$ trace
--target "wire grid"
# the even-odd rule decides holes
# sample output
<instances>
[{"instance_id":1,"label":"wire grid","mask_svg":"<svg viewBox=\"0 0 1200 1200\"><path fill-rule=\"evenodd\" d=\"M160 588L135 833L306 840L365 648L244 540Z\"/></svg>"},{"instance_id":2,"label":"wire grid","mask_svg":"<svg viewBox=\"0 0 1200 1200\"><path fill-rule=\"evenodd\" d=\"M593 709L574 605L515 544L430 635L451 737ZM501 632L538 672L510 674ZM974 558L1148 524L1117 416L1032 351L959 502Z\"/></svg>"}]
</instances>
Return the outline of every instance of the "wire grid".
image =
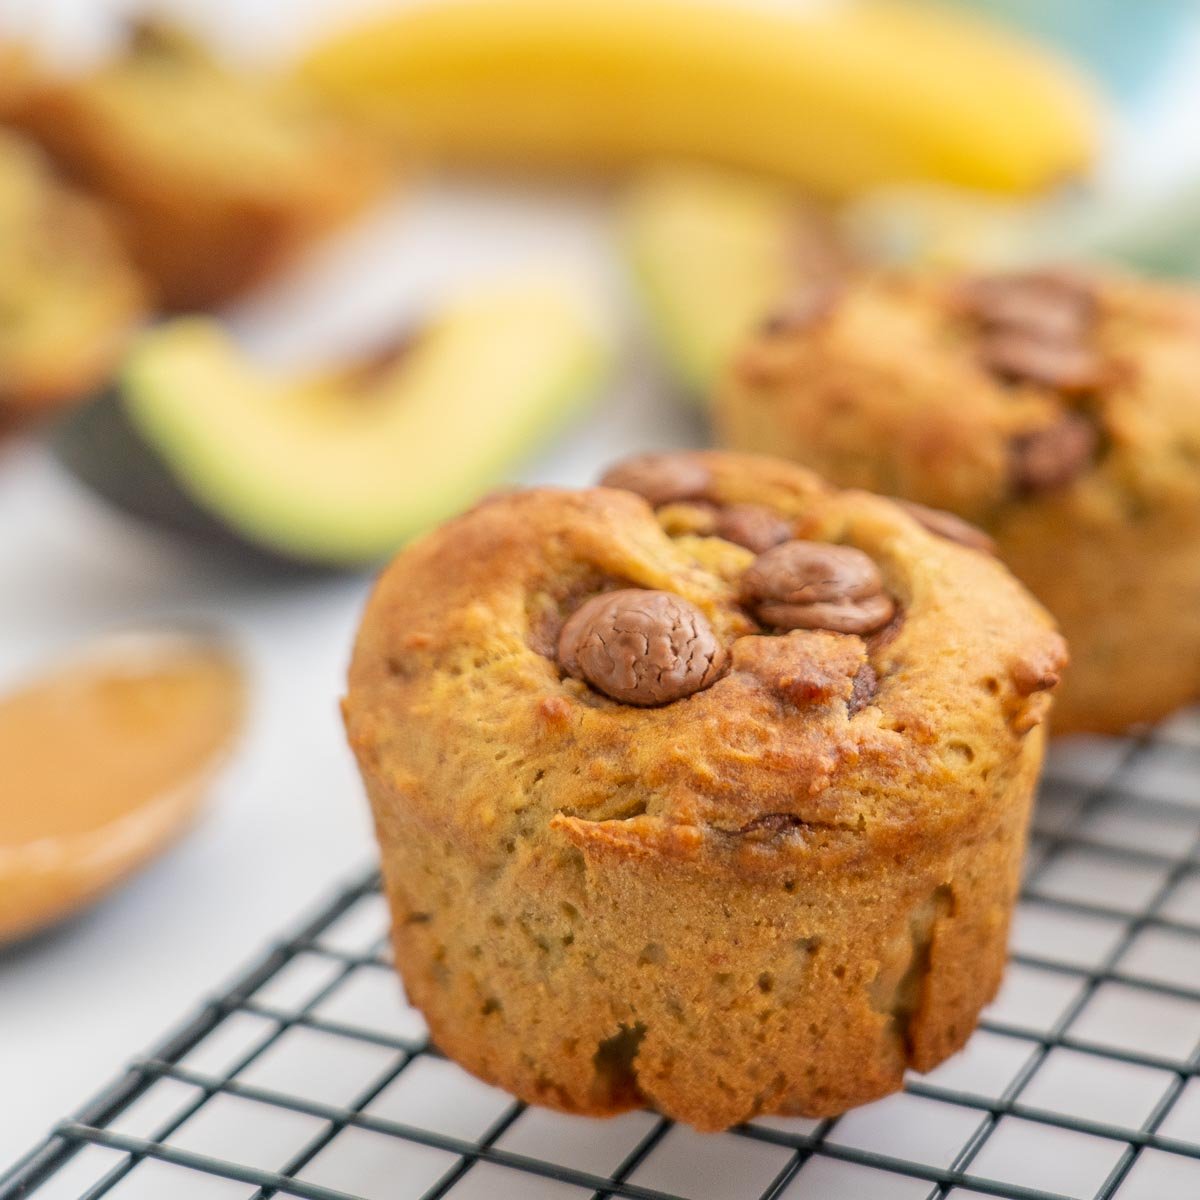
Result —
<instances>
[{"instance_id":1,"label":"wire grid","mask_svg":"<svg viewBox=\"0 0 1200 1200\"><path fill-rule=\"evenodd\" d=\"M423 1022L396 989L386 943L386 914L375 872L348 887L298 933L277 945L229 990L0 1178L0 1199L195 1200L292 1196L321 1200L560 1200L619 1197L649 1200L938 1200L984 1196L1026 1200L1170 1200L1200 1197L1200 715L1199 709L1137 738L1075 740L1054 747L1040 797L1007 982L965 1051L926 1076L911 1075L904 1093L828 1121L768 1117L721 1135L700 1135L647 1112L601 1122L530 1109L467 1075L429 1046Z\"/></svg>"}]
</instances>

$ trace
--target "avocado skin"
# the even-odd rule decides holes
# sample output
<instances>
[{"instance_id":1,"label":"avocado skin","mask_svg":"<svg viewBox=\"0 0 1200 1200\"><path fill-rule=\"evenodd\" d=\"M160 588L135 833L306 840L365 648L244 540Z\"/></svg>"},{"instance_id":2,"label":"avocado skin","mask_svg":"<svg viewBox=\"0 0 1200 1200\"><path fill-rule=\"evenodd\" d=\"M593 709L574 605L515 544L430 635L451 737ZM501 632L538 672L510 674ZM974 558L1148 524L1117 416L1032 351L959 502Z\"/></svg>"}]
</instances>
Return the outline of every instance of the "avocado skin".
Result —
<instances>
[{"instance_id":1,"label":"avocado skin","mask_svg":"<svg viewBox=\"0 0 1200 1200\"><path fill-rule=\"evenodd\" d=\"M50 430L50 446L57 460L82 484L115 508L156 527L181 535L234 565L295 574L327 575L353 573L349 566L301 560L246 538L192 499L163 460L130 421L118 387L112 387L70 413Z\"/></svg>"}]
</instances>

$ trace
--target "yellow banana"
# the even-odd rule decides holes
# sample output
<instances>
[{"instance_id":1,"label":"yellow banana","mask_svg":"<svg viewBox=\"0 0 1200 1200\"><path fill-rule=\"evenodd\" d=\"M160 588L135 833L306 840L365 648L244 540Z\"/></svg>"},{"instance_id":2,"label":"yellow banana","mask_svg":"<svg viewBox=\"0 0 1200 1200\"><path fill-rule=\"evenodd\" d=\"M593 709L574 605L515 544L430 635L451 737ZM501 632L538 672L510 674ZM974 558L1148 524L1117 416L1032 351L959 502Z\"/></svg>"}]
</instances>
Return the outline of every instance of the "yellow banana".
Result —
<instances>
[{"instance_id":1,"label":"yellow banana","mask_svg":"<svg viewBox=\"0 0 1200 1200\"><path fill-rule=\"evenodd\" d=\"M618 168L657 158L713 160L781 176L823 195L838 197L896 181L939 180L987 190L1019 194L1048 186L1085 168L1095 149L1098 120L1091 96L1068 69L1038 49L967 16L911 0L771 0L447 0L425 1L331 38L299 65L301 76L358 114L381 121L411 153L453 162L595 170Z\"/></svg>"}]
</instances>

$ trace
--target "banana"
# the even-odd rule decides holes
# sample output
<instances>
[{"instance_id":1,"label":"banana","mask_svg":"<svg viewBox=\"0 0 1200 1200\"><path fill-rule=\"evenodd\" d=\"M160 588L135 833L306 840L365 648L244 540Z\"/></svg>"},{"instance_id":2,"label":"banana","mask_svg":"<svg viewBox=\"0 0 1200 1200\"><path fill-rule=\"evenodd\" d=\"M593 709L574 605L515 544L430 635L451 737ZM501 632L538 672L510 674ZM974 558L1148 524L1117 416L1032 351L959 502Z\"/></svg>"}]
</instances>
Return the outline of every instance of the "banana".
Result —
<instances>
[{"instance_id":1,"label":"banana","mask_svg":"<svg viewBox=\"0 0 1200 1200\"><path fill-rule=\"evenodd\" d=\"M1040 50L971 17L911 0L753 0L478 0L424 1L335 36L311 52L297 67L302 78L361 116L380 121L415 156L468 164L609 171L660 158L710 160L776 175L826 197L844 197L886 183L931 179L1005 194L1040 190L1085 169L1097 148L1099 116L1090 92L1067 68Z\"/></svg>"}]
</instances>

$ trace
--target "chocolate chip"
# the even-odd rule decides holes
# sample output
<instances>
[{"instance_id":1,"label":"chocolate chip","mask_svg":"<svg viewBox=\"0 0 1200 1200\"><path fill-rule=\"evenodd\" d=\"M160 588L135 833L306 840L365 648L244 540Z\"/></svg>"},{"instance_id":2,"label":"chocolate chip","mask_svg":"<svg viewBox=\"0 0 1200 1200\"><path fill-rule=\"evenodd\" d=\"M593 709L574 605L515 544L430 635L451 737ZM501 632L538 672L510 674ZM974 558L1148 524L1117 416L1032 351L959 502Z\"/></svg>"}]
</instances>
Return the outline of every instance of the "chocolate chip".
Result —
<instances>
[{"instance_id":1,"label":"chocolate chip","mask_svg":"<svg viewBox=\"0 0 1200 1200\"><path fill-rule=\"evenodd\" d=\"M655 508L672 502L705 499L711 487L711 475L707 466L694 454L684 453L653 453L634 456L618 463L607 470L600 480L602 486L631 491L643 497Z\"/></svg>"},{"instance_id":2,"label":"chocolate chip","mask_svg":"<svg viewBox=\"0 0 1200 1200\"><path fill-rule=\"evenodd\" d=\"M764 624L781 629L823 629L843 633L866 634L885 626L895 612L895 603L883 588L877 565L864 553L852 547L793 540L760 554L743 576L742 595Z\"/></svg>"},{"instance_id":3,"label":"chocolate chip","mask_svg":"<svg viewBox=\"0 0 1200 1200\"><path fill-rule=\"evenodd\" d=\"M852 691L847 703L848 714L852 716L859 712L873 701L878 689L878 676L872 665L868 662L864 662L854 677Z\"/></svg>"},{"instance_id":4,"label":"chocolate chip","mask_svg":"<svg viewBox=\"0 0 1200 1200\"><path fill-rule=\"evenodd\" d=\"M980 343L980 359L991 372L1006 381L1044 386L1063 395L1077 395L1097 390L1105 380L1105 365L1100 355L1083 340L1095 320L1096 297L1087 280L1062 272L1044 272L1039 274L976 282L972 296L976 314L991 328ZM1095 455L1098 438L1094 426L1079 413L1067 412L1051 425L1016 436L1011 443L1010 472L1013 489L1019 495L1034 495L1065 486L1081 475Z\"/></svg>"},{"instance_id":5,"label":"chocolate chip","mask_svg":"<svg viewBox=\"0 0 1200 1200\"><path fill-rule=\"evenodd\" d=\"M1010 444L1010 475L1013 491L1022 496L1036 495L1068 485L1084 472L1094 457L1098 440L1096 430L1089 420L1077 413L1068 412L1053 424L1015 437Z\"/></svg>"},{"instance_id":6,"label":"chocolate chip","mask_svg":"<svg viewBox=\"0 0 1200 1200\"><path fill-rule=\"evenodd\" d=\"M714 531L719 537L749 549L756 553L761 553L790 539L793 532L793 524L774 510L765 506L752 504L732 504L716 510Z\"/></svg>"},{"instance_id":7,"label":"chocolate chip","mask_svg":"<svg viewBox=\"0 0 1200 1200\"><path fill-rule=\"evenodd\" d=\"M1080 340L1086 335L1090 322L1089 310L1083 306L1063 303L1056 297L1039 292L1026 294L1007 292L997 298L981 317L984 325L1010 332L1023 332L1040 339L1057 341Z\"/></svg>"},{"instance_id":8,"label":"chocolate chip","mask_svg":"<svg viewBox=\"0 0 1200 1200\"><path fill-rule=\"evenodd\" d=\"M1024 332L1043 340L1080 342L1089 331L1096 314L1095 290L1085 278L1063 271L1045 271L1020 275L984 277L967 282L962 294L965 307L984 327L1011 332Z\"/></svg>"},{"instance_id":9,"label":"chocolate chip","mask_svg":"<svg viewBox=\"0 0 1200 1200\"><path fill-rule=\"evenodd\" d=\"M949 512L910 501L897 499L897 503L927 531L963 546L990 554L995 554L995 544L987 534L976 526Z\"/></svg>"},{"instance_id":10,"label":"chocolate chip","mask_svg":"<svg viewBox=\"0 0 1200 1200\"><path fill-rule=\"evenodd\" d=\"M558 642L558 660L563 670L616 700L630 705L655 706L681 699L713 684L724 666L727 655L706 618L694 605L674 593L637 589L623 589L593 597L576 610L563 627Z\"/></svg>"},{"instance_id":11,"label":"chocolate chip","mask_svg":"<svg viewBox=\"0 0 1200 1200\"><path fill-rule=\"evenodd\" d=\"M997 331L988 335L980 343L979 352L982 363L989 371L1008 382L1041 385L1067 395L1086 393L1095 390L1103 380L1103 364L1099 355L1083 344L1071 341L1047 340L1025 331Z\"/></svg>"},{"instance_id":12,"label":"chocolate chip","mask_svg":"<svg viewBox=\"0 0 1200 1200\"><path fill-rule=\"evenodd\" d=\"M1094 288L1086 279L1065 271L1046 271L1029 274L978 278L965 284L960 294L961 304L982 329L979 356L984 367L1005 382L1036 384L1067 395L1092 391L1104 382L1104 362L1087 340L1095 323L1097 306Z\"/></svg>"}]
</instances>

